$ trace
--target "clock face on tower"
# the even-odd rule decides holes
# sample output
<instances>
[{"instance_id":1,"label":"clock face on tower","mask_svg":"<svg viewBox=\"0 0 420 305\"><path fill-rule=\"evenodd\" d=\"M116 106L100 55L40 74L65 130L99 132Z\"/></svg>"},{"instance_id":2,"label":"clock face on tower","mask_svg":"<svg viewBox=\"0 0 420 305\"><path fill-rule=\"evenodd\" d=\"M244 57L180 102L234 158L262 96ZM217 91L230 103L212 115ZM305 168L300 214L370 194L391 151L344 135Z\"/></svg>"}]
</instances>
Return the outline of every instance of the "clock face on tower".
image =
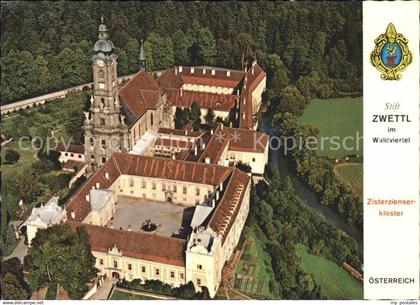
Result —
<instances>
[{"instance_id":1,"label":"clock face on tower","mask_svg":"<svg viewBox=\"0 0 420 305\"><path fill-rule=\"evenodd\" d=\"M97 60L96 63L99 67L103 67L105 64L103 60Z\"/></svg>"}]
</instances>

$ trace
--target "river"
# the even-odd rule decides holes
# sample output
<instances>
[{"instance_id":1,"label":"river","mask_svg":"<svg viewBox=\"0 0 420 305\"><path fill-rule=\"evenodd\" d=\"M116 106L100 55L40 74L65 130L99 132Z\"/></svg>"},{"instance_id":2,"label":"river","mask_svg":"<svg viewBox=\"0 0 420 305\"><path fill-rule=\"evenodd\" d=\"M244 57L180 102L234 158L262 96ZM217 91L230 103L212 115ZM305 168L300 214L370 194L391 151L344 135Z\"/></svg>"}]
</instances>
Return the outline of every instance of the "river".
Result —
<instances>
[{"instance_id":1,"label":"river","mask_svg":"<svg viewBox=\"0 0 420 305\"><path fill-rule=\"evenodd\" d=\"M290 170L289 160L283 156L281 148L278 150L269 150L269 163L272 168L278 168L281 177L285 177L289 176L296 192L296 193L309 207L325 216L326 220L335 227L341 229L356 240L361 250L363 250L363 234L356 226L347 224L334 210L327 206L321 204L317 196L303 181L299 180L295 173ZM275 130L271 126L271 121L272 115L267 111L263 116L260 122L260 130L272 136L275 136Z\"/></svg>"}]
</instances>

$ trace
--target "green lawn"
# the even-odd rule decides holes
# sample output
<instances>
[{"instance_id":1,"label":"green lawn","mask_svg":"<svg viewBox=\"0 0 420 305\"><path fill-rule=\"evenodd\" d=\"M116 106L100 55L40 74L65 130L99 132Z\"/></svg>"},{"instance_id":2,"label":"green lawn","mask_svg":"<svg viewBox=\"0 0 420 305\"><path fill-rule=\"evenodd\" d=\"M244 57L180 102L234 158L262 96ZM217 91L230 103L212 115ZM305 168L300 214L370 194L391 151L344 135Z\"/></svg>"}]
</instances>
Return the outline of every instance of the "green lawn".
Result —
<instances>
[{"instance_id":1,"label":"green lawn","mask_svg":"<svg viewBox=\"0 0 420 305\"><path fill-rule=\"evenodd\" d=\"M359 148L357 151L356 140L347 140L346 144L348 149L341 146L337 149L335 142L343 143L343 139L348 136L355 138L358 131L359 137L363 137L363 108L362 97L357 98L345 98L321 100L314 100L309 104L304 113L299 119L299 124L311 125L319 128L320 133L318 139L318 147L317 154L321 156L340 157L352 154L363 155L363 144L361 139L359 142ZM328 137L324 142L325 144L322 150L320 142L321 137ZM330 142L330 138L334 136L338 138L332 139L333 143Z\"/></svg>"},{"instance_id":2,"label":"green lawn","mask_svg":"<svg viewBox=\"0 0 420 305\"><path fill-rule=\"evenodd\" d=\"M20 146L18 141L13 141L2 147L1 152L1 157L4 161L4 156L8 148L9 149L13 149L19 152L20 158L18 162L14 164L8 164L2 163L1 167L2 175L7 176L17 172L23 172L31 166L36 160L36 151L31 146L30 141L22 141Z\"/></svg>"},{"instance_id":3,"label":"green lawn","mask_svg":"<svg viewBox=\"0 0 420 305\"><path fill-rule=\"evenodd\" d=\"M334 166L334 171L339 180L349 188L353 193L353 194L357 196L362 200L363 196L363 164L359 163L341 163Z\"/></svg>"},{"instance_id":4,"label":"green lawn","mask_svg":"<svg viewBox=\"0 0 420 305\"><path fill-rule=\"evenodd\" d=\"M341 268L333 262L322 257L309 254L305 246L301 244L297 244L296 251L301 260L302 268L306 273L311 274L315 281L321 288L322 296L328 299L363 299L363 285L351 276L348 272Z\"/></svg>"},{"instance_id":5,"label":"green lawn","mask_svg":"<svg viewBox=\"0 0 420 305\"><path fill-rule=\"evenodd\" d=\"M28 137L35 139L39 136L41 140L47 136L51 137L53 132L54 136L60 140L66 141L72 137L78 137L80 142L82 134L82 128L84 116L83 111L89 101L89 92L78 92L70 95L62 99L42 105L16 112L2 118L1 127L1 132L6 135L12 138L11 142L2 146L1 153L2 160L4 160L5 153L9 149L14 149L19 153L20 157L19 161L14 164L8 164L2 163L1 168L3 191L2 195L3 199L2 212L5 208L9 214L14 216L18 208L19 194L11 192L7 184L11 177L24 173L28 173L34 163L38 160L37 151L37 142L28 140ZM42 189L42 194L31 202L27 202L29 210L26 212L30 213L31 208L36 204L47 201L52 195L49 185L41 183L42 178L52 175L62 174L64 172L58 171L55 171L38 176L36 182ZM62 196L66 194L68 190L67 186L57 194ZM51 139L50 144L55 143Z\"/></svg>"},{"instance_id":6,"label":"green lawn","mask_svg":"<svg viewBox=\"0 0 420 305\"><path fill-rule=\"evenodd\" d=\"M258 297L259 295L265 298L272 299L276 298L270 291L269 286L269 282L272 277L269 272L271 269L271 258L267 252L265 251L261 242L257 237L253 229L249 228L246 232L247 234L246 238L249 243L249 246L245 248L240 260L236 266L235 273L253 277L257 280L251 285L250 282L246 289L243 288L239 290L246 294ZM259 283L263 284L261 291L257 293L257 288ZM254 265L250 269L246 269L245 265Z\"/></svg>"},{"instance_id":7,"label":"green lawn","mask_svg":"<svg viewBox=\"0 0 420 305\"><path fill-rule=\"evenodd\" d=\"M112 295L111 300L156 300L156 299L151 297L134 294L128 293L121 291L115 290L113 294Z\"/></svg>"},{"instance_id":8,"label":"green lawn","mask_svg":"<svg viewBox=\"0 0 420 305\"><path fill-rule=\"evenodd\" d=\"M62 99L50 102L44 105L40 105L13 113L3 119L1 123L2 133L9 135L16 140L20 137L29 135L33 137L39 136L43 129L48 129L50 132L55 130L55 136L62 137L65 141L75 134L79 135L82 131L82 127L84 118L83 112L87 106L89 98L89 92L78 92L70 95Z\"/></svg>"}]
</instances>

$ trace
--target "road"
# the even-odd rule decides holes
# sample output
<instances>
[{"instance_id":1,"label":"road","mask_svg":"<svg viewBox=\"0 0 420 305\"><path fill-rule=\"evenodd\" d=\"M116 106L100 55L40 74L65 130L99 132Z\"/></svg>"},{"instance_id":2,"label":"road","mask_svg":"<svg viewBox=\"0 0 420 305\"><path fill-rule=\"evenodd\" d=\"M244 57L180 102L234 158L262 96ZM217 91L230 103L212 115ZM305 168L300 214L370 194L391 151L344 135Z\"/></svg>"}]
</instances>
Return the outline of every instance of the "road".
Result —
<instances>
[{"instance_id":1,"label":"road","mask_svg":"<svg viewBox=\"0 0 420 305\"><path fill-rule=\"evenodd\" d=\"M176 298L168 296L157 294L151 292L141 291L131 290L118 287L114 289L115 290L131 294L134 294L149 297L154 299L169 300L176 300Z\"/></svg>"},{"instance_id":2,"label":"road","mask_svg":"<svg viewBox=\"0 0 420 305\"><path fill-rule=\"evenodd\" d=\"M118 281L115 279L107 279L103 284L98 287L97 292L89 299L92 300L107 300L110 295L111 291L116 283Z\"/></svg>"},{"instance_id":3,"label":"road","mask_svg":"<svg viewBox=\"0 0 420 305\"><path fill-rule=\"evenodd\" d=\"M3 258L3 260L6 260L15 257L19 258L19 259L23 264L24 257L27 255L28 251L28 246L24 244L24 242L25 238L21 237L17 245L13 251L10 255Z\"/></svg>"}]
</instances>

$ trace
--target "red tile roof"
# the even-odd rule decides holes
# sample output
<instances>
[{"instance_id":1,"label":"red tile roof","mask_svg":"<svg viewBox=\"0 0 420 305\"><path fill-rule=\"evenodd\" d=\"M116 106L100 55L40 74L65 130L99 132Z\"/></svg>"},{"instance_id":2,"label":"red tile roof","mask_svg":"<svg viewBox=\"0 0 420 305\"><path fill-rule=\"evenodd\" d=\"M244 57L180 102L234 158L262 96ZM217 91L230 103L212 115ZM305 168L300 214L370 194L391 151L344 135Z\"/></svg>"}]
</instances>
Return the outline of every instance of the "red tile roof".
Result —
<instances>
[{"instance_id":1,"label":"red tile roof","mask_svg":"<svg viewBox=\"0 0 420 305\"><path fill-rule=\"evenodd\" d=\"M268 136L264 133L259 132L247 129L239 128L226 128L226 130L230 136L229 145L228 149L232 151L251 152L260 153L264 153L268 143Z\"/></svg>"},{"instance_id":2,"label":"red tile roof","mask_svg":"<svg viewBox=\"0 0 420 305\"><path fill-rule=\"evenodd\" d=\"M88 215L91 210L90 203L86 199L86 195L89 195L92 188L96 186L96 183L99 183L100 188L104 189L109 188L116 179L120 176L121 172L118 167L118 165L115 161L113 157L111 157L108 162L101 166L99 170L87 180L71 198L67 204L68 219L72 219L71 215L73 211L75 215L74 220L77 221L82 221ZM105 176L107 172L109 176L108 180Z\"/></svg>"},{"instance_id":3,"label":"red tile roof","mask_svg":"<svg viewBox=\"0 0 420 305\"><path fill-rule=\"evenodd\" d=\"M228 112L235 106L235 102L239 99L239 96L231 95L210 93L185 90L180 89L176 90L175 89L171 90L168 90L168 97L172 105L177 107L190 108L193 102L196 102L200 108L216 110Z\"/></svg>"},{"instance_id":4,"label":"red tile roof","mask_svg":"<svg viewBox=\"0 0 420 305\"><path fill-rule=\"evenodd\" d=\"M228 144L229 138L226 132L225 127L220 123L216 128L208 143L206 147L200 156L198 161L205 162L207 157L210 159L210 163L215 164L219 161L222 154Z\"/></svg>"},{"instance_id":5,"label":"red tile roof","mask_svg":"<svg viewBox=\"0 0 420 305\"><path fill-rule=\"evenodd\" d=\"M60 141L61 142L57 142L56 145L55 150L59 152L69 152L81 154L84 154L84 145L74 144L70 144L64 143Z\"/></svg>"},{"instance_id":6,"label":"red tile roof","mask_svg":"<svg viewBox=\"0 0 420 305\"><path fill-rule=\"evenodd\" d=\"M211 137L210 133L204 133L201 137L197 138L194 144L185 156L183 160L191 161L194 162L198 162L200 157L202 153L207 147L208 144L211 139ZM197 151L196 149L197 146Z\"/></svg>"},{"instance_id":7,"label":"red tile roof","mask_svg":"<svg viewBox=\"0 0 420 305\"><path fill-rule=\"evenodd\" d=\"M246 128L251 129L253 126L253 114L252 97L252 93L258 85L264 78L266 74L262 68L255 62L255 65L249 69L244 80L244 84L242 85L246 87L242 89L240 103L240 117L239 128Z\"/></svg>"},{"instance_id":8,"label":"red tile roof","mask_svg":"<svg viewBox=\"0 0 420 305\"><path fill-rule=\"evenodd\" d=\"M225 127L219 124L207 144L206 148L202 151L198 161L205 162L206 157L210 158L210 163L217 164L221 156L227 145L228 145L228 150L235 151L247 152L264 153L268 142L268 137L266 134L247 129Z\"/></svg>"},{"instance_id":9,"label":"red tile roof","mask_svg":"<svg viewBox=\"0 0 420 305\"><path fill-rule=\"evenodd\" d=\"M182 87L183 83L182 79L176 74L175 74L173 69L168 69L158 78L158 82L161 87L166 88L178 89Z\"/></svg>"},{"instance_id":10,"label":"red tile roof","mask_svg":"<svg viewBox=\"0 0 420 305\"><path fill-rule=\"evenodd\" d=\"M184 267L185 263L184 253L186 248L186 240L146 233L142 232L126 231L102 227L88 224L72 222L66 222L73 230L79 227L84 227L89 236L89 241L92 251L106 253L115 245L121 251L124 256L166 264Z\"/></svg>"},{"instance_id":11,"label":"red tile roof","mask_svg":"<svg viewBox=\"0 0 420 305\"><path fill-rule=\"evenodd\" d=\"M189 84L193 84L211 86L223 87L234 88L238 85L239 82L234 80L220 79L204 78L200 76L181 76L182 79L184 83Z\"/></svg>"},{"instance_id":12,"label":"red tile roof","mask_svg":"<svg viewBox=\"0 0 420 305\"><path fill-rule=\"evenodd\" d=\"M162 93L158 83L148 72L140 71L123 86L119 91L119 95L121 98L123 103L125 103L130 111L138 118L148 109L155 109L159 101L159 97Z\"/></svg>"},{"instance_id":13,"label":"red tile roof","mask_svg":"<svg viewBox=\"0 0 420 305\"><path fill-rule=\"evenodd\" d=\"M245 72L241 71L224 69L213 67L193 67L195 72L191 73L191 67L186 67L184 66L180 72L181 67L177 67L178 74L181 78L184 83L189 84L194 84L212 86L217 86L224 87L233 88L237 87L244 76ZM212 70L214 70L214 75L212 75ZM230 76L227 75L229 70ZM203 72L205 69L205 75Z\"/></svg>"},{"instance_id":14,"label":"red tile roof","mask_svg":"<svg viewBox=\"0 0 420 305\"><path fill-rule=\"evenodd\" d=\"M186 160L187 157L189 153L189 150L181 150L176 156L175 158L178 160Z\"/></svg>"},{"instance_id":15,"label":"red tile roof","mask_svg":"<svg viewBox=\"0 0 420 305\"><path fill-rule=\"evenodd\" d=\"M250 181L250 177L239 169L235 168L229 181L225 191L221 200L216 207L214 212L208 224L212 230L222 236L222 242L223 244L232 226L235 221Z\"/></svg>"},{"instance_id":16,"label":"red tile roof","mask_svg":"<svg viewBox=\"0 0 420 305\"><path fill-rule=\"evenodd\" d=\"M157 138L156 143L155 141L155 146L161 146L172 147L180 149L185 150L189 149L192 145L193 143L191 142L178 140L162 138Z\"/></svg>"},{"instance_id":17,"label":"red tile roof","mask_svg":"<svg viewBox=\"0 0 420 305\"><path fill-rule=\"evenodd\" d=\"M88 179L70 200L67 206L69 218L71 220L71 213L74 212L74 220L81 221L88 215L91 209L90 205L86 198L92 188L98 183L101 189L110 187L113 182L122 174L149 177L191 182L216 186L225 180L232 171L232 168L209 164L199 163L169 159L165 158L151 157L121 153L114 153L108 160L97 172ZM108 180L105 176L106 172L109 176Z\"/></svg>"},{"instance_id":18,"label":"red tile roof","mask_svg":"<svg viewBox=\"0 0 420 305\"><path fill-rule=\"evenodd\" d=\"M200 131L186 130L166 128L159 128L158 133L165 134L181 136L192 137L199 137L204 133Z\"/></svg>"}]
</instances>

